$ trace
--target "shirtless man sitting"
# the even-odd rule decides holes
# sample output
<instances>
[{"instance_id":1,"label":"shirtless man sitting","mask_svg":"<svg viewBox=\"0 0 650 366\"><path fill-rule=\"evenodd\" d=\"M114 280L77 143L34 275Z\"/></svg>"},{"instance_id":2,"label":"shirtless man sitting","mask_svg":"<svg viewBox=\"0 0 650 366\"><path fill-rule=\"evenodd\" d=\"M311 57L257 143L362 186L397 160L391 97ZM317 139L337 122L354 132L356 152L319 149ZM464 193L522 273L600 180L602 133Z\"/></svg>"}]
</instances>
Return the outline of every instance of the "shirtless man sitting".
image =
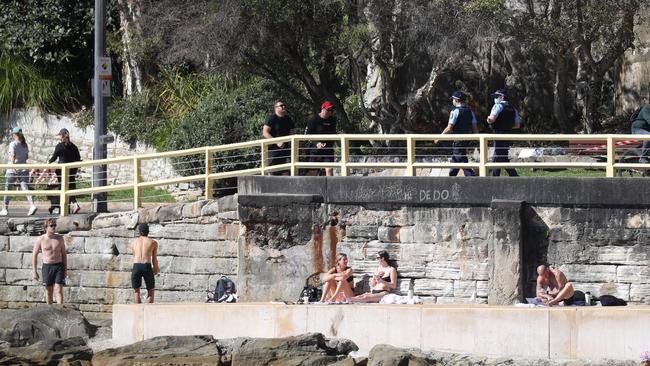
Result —
<instances>
[{"instance_id":1,"label":"shirtless man sitting","mask_svg":"<svg viewBox=\"0 0 650 366\"><path fill-rule=\"evenodd\" d=\"M538 275L537 280L536 293L537 297L541 299L543 303L549 306L557 305L563 300L567 306L571 304L574 290L572 283L568 282L566 276L558 269L551 269L544 265L537 266Z\"/></svg>"},{"instance_id":2,"label":"shirtless man sitting","mask_svg":"<svg viewBox=\"0 0 650 366\"><path fill-rule=\"evenodd\" d=\"M38 237L35 241L32 254L32 260L33 278L38 281L39 277L37 270L38 253L43 252L42 277L42 281L46 288L46 304L52 304L53 300L53 291L55 295L57 304L63 304L63 288L67 274L67 256L64 241L62 236L55 233L56 223L56 219L50 218L45 221L45 234Z\"/></svg>"},{"instance_id":3,"label":"shirtless man sitting","mask_svg":"<svg viewBox=\"0 0 650 366\"><path fill-rule=\"evenodd\" d=\"M133 264L131 280L134 291L134 299L135 303L141 303L140 289L142 284L142 278L144 278L147 291L148 302L153 304L155 291L155 280L154 276L160 272L159 269L157 257L158 243L154 240L148 237L149 231L148 224L144 223L138 226L139 237L132 242L130 246L133 254Z\"/></svg>"}]
</instances>

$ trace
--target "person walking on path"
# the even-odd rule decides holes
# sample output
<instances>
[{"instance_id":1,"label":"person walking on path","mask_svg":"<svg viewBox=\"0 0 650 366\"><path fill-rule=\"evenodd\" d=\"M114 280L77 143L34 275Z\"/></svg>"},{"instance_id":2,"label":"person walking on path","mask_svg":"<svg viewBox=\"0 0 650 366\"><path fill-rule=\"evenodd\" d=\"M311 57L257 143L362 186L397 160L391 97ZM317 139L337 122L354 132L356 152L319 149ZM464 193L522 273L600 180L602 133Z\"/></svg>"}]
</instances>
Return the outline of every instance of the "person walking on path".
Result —
<instances>
[{"instance_id":1,"label":"person walking on path","mask_svg":"<svg viewBox=\"0 0 650 366\"><path fill-rule=\"evenodd\" d=\"M455 91L450 98L455 109L451 111L447 127L442 132L442 134L463 134L478 133L477 121L475 115L471 109L465 105L466 95L460 91ZM451 162L456 163L468 163L467 152L468 141L461 141L457 140L452 142L452 155ZM465 176L473 176L475 172L471 169L463 168L463 172ZM449 171L449 176L456 176L459 172L459 168L454 168Z\"/></svg>"},{"instance_id":2,"label":"person walking on path","mask_svg":"<svg viewBox=\"0 0 650 366\"><path fill-rule=\"evenodd\" d=\"M337 121L334 115L334 107L329 101L325 101L321 106L320 112L309 120L306 132L308 134L322 135L327 134L336 134ZM334 162L334 141L324 141L322 142L315 142L310 149L310 162ZM326 176L333 176L333 168L325 168Z\"/></svg>"},{"instance_id":3,"label":"person walking on path","mask_svg":"<svg viewBox=\"0 0 650 366\"><path fill-rule=\"evenodd\" d=\"M8 149L8 164L26 164L29 156L29 148L21 128L16 127L12 129L12 139ZM26 169L7 169L5 175L5 190L9 190L18 182L22 191L28 191L29 175L29 171ZM9 197L5 195L3 201L4 205L0 212L0 216L7 216L8 214ZM31 216L38 210L34 203L32 196L27 196L27 200L30 204L30 208L27 215Z\"/></svg>"},{"instance_id":4,"label":"person walking on path","mask_svg":"<svg viewBox=\"0 0 650 366\"><path fill-rule=\"evenodd\" d=\"M520 128L520 116L517 110L509 103L507 94L505 90L500 89L491 95L494 99L494 105L491 110L490 114L486 119L495 134L511 134L512 130ZM493 143L494 152L492 162L497 163L505 163L509 162L509 153L510 141L504 141L494 140ZM507 168L506 171L510 176L519 176L514 168ZM491 176L500 176L501 168L491 170Z\"/></svg>"},{"instance_id":5,"label":"person walking on path","mask_svg":"<svg viewBox=\"0 0 650 366\"><path fill-rule=\"evenodd\" d=\"M285 103L281 101L277 101L274 106L274 113L269 115L266 119L264 124L262 133L264 138L269 139L277 137L287 136L293 134L293 130L295 126L292 118L288 115ZM291 148L289 142L280 142L279 143L268 145L269 166L289 163L291 156ZM278 174L288 175L288 171L283 171Z\"/></svg>"},{"instance_id":6,"label":"person walking on path","mask_svg":"<svg viewBox=\"0 0 650 366\"><path fill-rule=\"evenodd\" d=\"M60 139L60 141L56 146L52 156L51 157L48 162L52 163L56 161L61 164L81 161L79 150L76 145L71 142L68 129L62 128L57 135ZM78 168L71 168L68 172L68 185L67 189L76 189L76 179ZM77 213L81 209L75 197L71 196L69 199L69 212L73 214ZM57 168L56 172L59 188L61 184L61 170ZM59 205L53 204L49 210L51 214L56 210L60 210L60 202Z\"/></svg>"},{"instance_id":7,"label":"person walking on path","mask_svg":"<svg viewBox=\"0 0 650 366\"><path fill-rule=\"evenodd\" d=\"M139 237L132 242L130 246L133 254L133 263L131 279L132 287L134 290L134 303L141 303L141 295L140 291L143 277L145 282L147 293L148 303L154 303L155 287L155 276L160 272L157 258L158 244L156 241L148 237L149 233L149 228L148 224L144 223L137 226Z\"/></svg>"},{"instance_id":8,"label":"person walking on path","mask_svg":"<svg viewBox=\"0 0 650 366\"><path fill-rule=\"evenodd\" d=\"M650 103L646 103L639 111L636 117L633 121L631 126L631 130L632 134L637 134L650 135ZM645 140L647 141L643 141L639 161L639 163L646 164L649 162L648 157L648 151L650 148L650 140ZM644 168L643 176L650 176L650 171Z\"/></svg>"},{"instance_id":9,"label":"person walking on path","mask_svg":"<svg viewBox=\"0 0 650 366\"><path fill-rule=\"evenodd\" d=\"M39 279L37 268L38 257L39 253L43 253L42 264L42 282L46 289L46 304L52 304L54 294L57 304L63 304L63 289L67 275L67 256L64 241L62 236L56 233L56 219L50 218L45 221L45 233L36 239L33 247L32 256L32 260L33 278L38 281Z\"/></svg>"}]
</instances>

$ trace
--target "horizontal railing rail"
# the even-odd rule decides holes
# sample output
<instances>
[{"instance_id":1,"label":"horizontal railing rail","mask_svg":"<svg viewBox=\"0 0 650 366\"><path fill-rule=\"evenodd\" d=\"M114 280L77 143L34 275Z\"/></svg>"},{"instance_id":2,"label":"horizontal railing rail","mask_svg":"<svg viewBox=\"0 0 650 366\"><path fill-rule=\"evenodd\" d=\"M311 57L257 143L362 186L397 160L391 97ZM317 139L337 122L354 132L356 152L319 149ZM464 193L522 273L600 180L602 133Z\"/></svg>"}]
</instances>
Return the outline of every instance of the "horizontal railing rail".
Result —
<instances>
[{"instance_id":1,"label":"horizontal railing rail","mask_svg":"<svg viewBox=\"0 0 650 366\"><path fill-rule=\"evenodd\" d=\"M418 170L454 168L477 169L479 176L487 176L490 169L517 168L554 169L603 169L606 177L614 177L617 170L636 169L646 170L650 167L638 162L640 146L643 141L650 141L650 135L551 135L513 134L421 135L342 134L338 135L295 135L208 147L61 164L0 164L0 171L14 170L14 175L24 175L31 171L58 170L58 189L32 189L25 191L3 189L0 194L12 196L58 196L63 208L69 197L103 192L132 191L132 203L135 208L142 207L142 189L185 183L200 182L204 187L206 200L212 197L212 184L218 180L249 175L262 175L285 171L292 175L298 175L301 170L332 168L338 170L339 175L346 176L359 169L402 169L405 176L417 176ZM535 143L563 143L564 156L592 155L594 159L546 161L517 160L508 162L491 162L489 154L493 141L516 142L524 148L535 149ZM106 182L106 186L69 188L70 173L80 169L88 171L97 166L107 166L107 173L114 166L127 166L123 170L130 172L131 181L118 183ZM174 166L180 177L148 180L148 171L142 167L149 162L162 159L175 159ZM450 147L439 142L465 141L475 157L464 163L448 161ZM333 143L335 154L328 162L310 161L309 157L313 151L315 142ZM283 152L283 160L276 164L271 161L271 150ZM60 215L65 216L68 210L60 209ZM552 146L538 149L559 149Z\"/></svg>"}]
</instances>

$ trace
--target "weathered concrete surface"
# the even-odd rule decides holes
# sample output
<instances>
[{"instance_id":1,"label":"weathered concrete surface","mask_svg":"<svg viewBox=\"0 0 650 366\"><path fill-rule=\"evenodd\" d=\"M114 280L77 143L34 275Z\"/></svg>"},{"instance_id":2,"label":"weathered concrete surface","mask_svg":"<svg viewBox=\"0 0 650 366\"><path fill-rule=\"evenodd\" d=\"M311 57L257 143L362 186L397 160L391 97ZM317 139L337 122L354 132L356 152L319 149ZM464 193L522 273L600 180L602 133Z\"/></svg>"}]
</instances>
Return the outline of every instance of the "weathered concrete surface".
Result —
<instances>
[{"instance_id":1,"label":"weathered concrete surface","mask_svg":"<svg viewBox=\"0 0 650 366\"><path fill-rule=\"evenodd\" d=\"M284 300L297 299L304 284L304 279L313 273L323 270L322 264L322 232L323 216L320 196L305 195L261 196L239 195L239 217L245 230L239 240L239 261L237 278L239 279L238 296L243 301Z\"/></svg>"},{"instance_id":2,"label":"weathered concrete surface","mask_svg":"<svg viewBox=\"0 0 650 366\"><path fill-rule=\"evenodd\" d=\"M478 177L460 180L456 177L313 177L309 180L301 178L248 176L239 179L239 194L286 193L317 194L322 195L326 203L348 203L352 204L379 203L393 203L423 205L450 205L459 204L488 206L493 199L502 199L524 201L531 205L556 205L584 207L629 207L650 206L650 196L637 194L645 182L640 178L601 178L531 177L503 180L507 177ZM325 181L317 183L317 178ZM326 191L323 195L323 186Z\"/></svg>"},{"instance_id":3,"label":"weathered concrete surface","mask_svg":"<svg viewBox=\"0 0 650 366\"><path fill-rule=\"evenodd\" d=\"M521 308L509 306L465 305L383 305L375 304L359 305L292 305L261 303L235 304L156 304L152 306L116 305L113 314L113 341L127 343L167 335L188 335L209 334L217 338L255 337L270 338L293 336L311 332L323 333L326 337L348 338L359 347L361 354L367 354L376 344L389 344L396 347L417 348L424 350L444 350L495 357L507 356L549 360L570 359L602 359L629 360L638 358L639 350L646 349L650 333L650 306L641 306L617 308L594 307ZM593 335L602 333L603 329L617 336L605 338Z\"/></svg>"},{"instance_id":4,"label":"weathered concrete surface","mask_svg":"<svg viewBox=\"0 0 650 366\"><path fill-rule=\"evenodd\" d=\"M491 234L492 238L488 246L490 271L488 298L488 303L495 305L507 305L524 301L524 281L525 277L523 261L522 221L523 209L523 201L494 200L492 206L493 230Z\"/></svg>"}]
</instances>

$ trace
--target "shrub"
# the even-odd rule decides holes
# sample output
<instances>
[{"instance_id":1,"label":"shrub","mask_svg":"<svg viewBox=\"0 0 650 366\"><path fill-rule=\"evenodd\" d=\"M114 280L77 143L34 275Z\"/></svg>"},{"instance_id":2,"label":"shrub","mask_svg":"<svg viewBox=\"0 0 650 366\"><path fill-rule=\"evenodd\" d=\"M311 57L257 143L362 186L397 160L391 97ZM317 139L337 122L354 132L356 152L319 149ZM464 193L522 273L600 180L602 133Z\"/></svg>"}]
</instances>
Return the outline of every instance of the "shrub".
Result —
<instances>
[{"instance_id":1,"label":"shrub","mask_svg":"<svg viewBox=\"0 0 650 366\"><path fill-rule=\"evenodd\" d=\"M44 111L54 111L58 110L67 103L73 100L71 93L66 88L62 88L53 80L44 76L38 69L31 64L9 56L5 53L0 53L0 95L0 113L9 114L12 108L31 107L37 107Z\"/></svg>"}]
</instances>

